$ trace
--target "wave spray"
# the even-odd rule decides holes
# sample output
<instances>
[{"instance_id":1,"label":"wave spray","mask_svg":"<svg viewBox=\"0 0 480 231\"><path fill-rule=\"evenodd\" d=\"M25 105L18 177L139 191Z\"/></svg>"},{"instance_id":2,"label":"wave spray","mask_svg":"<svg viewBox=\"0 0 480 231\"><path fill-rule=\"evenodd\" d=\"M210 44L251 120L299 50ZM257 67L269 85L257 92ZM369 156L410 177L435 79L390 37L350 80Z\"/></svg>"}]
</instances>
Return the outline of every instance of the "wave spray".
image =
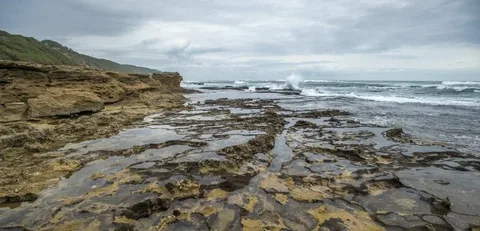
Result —
<instances>
[{"instance_id":1,"label":"wave spray","mask_svg":"<svg viewBox=\"0 0 480 231\"><path fill-rule=\"evenodd\" d=\"M293 90L300 90L300 84L303 80L304 79L300 76L294 74L290 74L286 79L285 86L284 84L284 89Z\"/></svg>"}]
</instances>

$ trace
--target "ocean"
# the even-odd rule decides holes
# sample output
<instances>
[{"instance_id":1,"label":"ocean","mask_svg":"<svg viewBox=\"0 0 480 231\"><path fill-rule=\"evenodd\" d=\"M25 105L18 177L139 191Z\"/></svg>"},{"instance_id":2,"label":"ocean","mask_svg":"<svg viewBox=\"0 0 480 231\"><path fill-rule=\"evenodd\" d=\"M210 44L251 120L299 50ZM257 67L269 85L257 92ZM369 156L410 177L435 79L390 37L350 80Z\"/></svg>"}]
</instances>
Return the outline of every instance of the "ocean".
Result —
<instances>
[{"instance_id":1,"label":"ocean","mask_svg":"<svg viewBox=\"0 0 480 231\"><path fill-rule=\"evenodd\" d=\"M202 82L186 81L182 82L182 87L209 92L208 97L215 98L273 98L278 100L280 106L293 110L318 109L338 109L351 112L359 122L391 127L401 127L406 132L419 139L444 142L449 146L460 151L480 156L480 82L454 81L357 81L323 80L302 80L295 76L291 76L284 80L263 81L253 80L219 81L208 81ZM274 93L286 89L295 90L299 95L287 95ZM224 89L228 87L236 90Z\"/></svg>"}]
</instances>

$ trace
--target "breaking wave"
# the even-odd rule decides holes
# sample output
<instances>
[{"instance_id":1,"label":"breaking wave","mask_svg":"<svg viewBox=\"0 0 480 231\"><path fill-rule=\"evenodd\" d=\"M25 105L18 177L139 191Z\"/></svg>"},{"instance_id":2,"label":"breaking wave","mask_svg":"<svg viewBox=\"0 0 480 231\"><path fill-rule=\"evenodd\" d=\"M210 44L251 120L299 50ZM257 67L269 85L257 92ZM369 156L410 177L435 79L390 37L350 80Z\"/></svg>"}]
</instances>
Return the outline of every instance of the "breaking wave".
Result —
<instances>
[{"instance_id":1,"label":"breaking wave","mask_svg":"<svg viewBox=\"0 0 480 231\"><path fill-rule=\"evenodd\" d=\"M453 81L443 81L441 84L436 86L437 91L438 90L443 90L448 91L448 90L452 91L463 92L475 92L480 89L480 82L464 81L465 82Z\"/></svg>"},{"instance_id":2,"label":"breaking wave","mask_svg":"<svg viewBox=\"0 0 480 231\"><path fill-rule=\"evenodd\" d=\"M329 80L303 80L301 76L293 74L282 80L242 80L195 82L183 81L182 87L201 89L205 87L224 87L228 86L245 87L244 91L248 91L253 92L261 90L277 91L290 90L301 91L301 95L308 97L331 98L359 99L363 100L381 102L391 102L401 104L417 104L440 105L465 106L480 106L480 81L468 81L418 82L370 81L351 81Z\"/></svg>"},{"instance_id":3,"label":"breaking wave","mask_svg":"<svg viewBox=\"0 0 480 231\"><path fill-rule=\"evenodd\" d=\"M303 80L304 79L300 76L293 74L291 75L289 75L286 79L285 86L284 84L284 89L293 90L300 90L300 84Z\"/></svg>"},{"instance_id":4,"label":"breaking wave","mask_svg":"<svg viewBox=\"0 0 480 231\"><path fill-rule=\"evenodd\" d=\"M392 102L401 104L410 103L422 104L437 105L445 105L466 106L479 106L480 102L476 101L465 100L459 99L446 99L430 97L415 97L393 96L369 95L357 95L353 93L347 95L347 97L351 97L366 100L376 101L383 102Z\"/></svg>"},{"instance_id":5,"label":"breaking wave","mask_svg":"<svg viewBox=\"0 0 480 231\"><path fill-rule=\"evenodd\" d=\"M372 95L360 94L352 92L344 94L335 92L323 91L316 89L303 89L301 95L313 97L325 97L352 98L371 101L384 102L390 102L402 104L411 103L419 104L440 105L465 106L480 106L480 101L471 99L465 99L461 98L457 99L436 97L428 96L405 96L383 95Z\"/></svg>"},{"instance_id":6,"label":"breaking wave","mask_svg":"<svg viewBox=\"0 0 480 231\"><path fill-rule=\"evenodd\" d=\"M446 86L455 85L480 85L480 82L470 81L444 81L440 84L443 85L448 85Z\"/></svg>"},{"instance_id":7,"label":"breaking wave","mask_svg":"<svg viewBox=\"0 0 480 231\"><path fill-rule=\"evenodd\" d=\"M450 86L440 85L436 87L436 89L441 90L453 90L458 92L467 91L472 91L476 90L476 88L472 88L467 86Z\"/></svg>"}]
</instances>

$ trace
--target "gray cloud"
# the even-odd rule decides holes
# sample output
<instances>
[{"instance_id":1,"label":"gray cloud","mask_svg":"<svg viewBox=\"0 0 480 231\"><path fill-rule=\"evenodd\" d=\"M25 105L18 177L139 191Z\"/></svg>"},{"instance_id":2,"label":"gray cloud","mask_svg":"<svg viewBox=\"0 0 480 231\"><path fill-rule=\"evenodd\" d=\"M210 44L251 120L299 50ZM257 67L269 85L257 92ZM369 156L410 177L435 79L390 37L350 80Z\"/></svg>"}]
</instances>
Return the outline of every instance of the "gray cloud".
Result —
<instances>
[{"instance_id":1,"label":"gray cloud","mask_svg":"<svg viewBox=\"0 0 480 231\"><path fill-rule=\"evenodd\" d=\"M120 13L105 10L95 7L90 7L80 1L64 0L48 0L44 1L26 0L12 1L2 0L1 4L0 15L4 15L0 23L0 28L4 28L11 31L38 37L57 37L85 35L116 35L127 32L140 23L140 18L132 16L126 17Z\"/></svg>"},{"instance_id":2,"label":"gray cloud","mask_svg":"<svg viewBox=\"0 0 480 231\"><path fill-rule=\"evenodd\" d=\"M313 78L320 73L335 73L347 71L358 74L364 70L397 69L428 70L437 73L443 71L445 67L480 72L480 29L480 2L476 0L366 0L362 1L352 0L326 1L307 0L263 1L250 0L240 1L210 0L127 0L121 1L93 0L20 0L14 1L0 0L0 29L35 37L54 39L82 52L121 62L163 69L181 68L189 78L206 78L214 72L221 72L223 76L234 76L233 72L243 72L247 67L249 74L255 73L259 79L264 71L280 76L286 73L297 71Z\"/></svg>"}]
</instances>

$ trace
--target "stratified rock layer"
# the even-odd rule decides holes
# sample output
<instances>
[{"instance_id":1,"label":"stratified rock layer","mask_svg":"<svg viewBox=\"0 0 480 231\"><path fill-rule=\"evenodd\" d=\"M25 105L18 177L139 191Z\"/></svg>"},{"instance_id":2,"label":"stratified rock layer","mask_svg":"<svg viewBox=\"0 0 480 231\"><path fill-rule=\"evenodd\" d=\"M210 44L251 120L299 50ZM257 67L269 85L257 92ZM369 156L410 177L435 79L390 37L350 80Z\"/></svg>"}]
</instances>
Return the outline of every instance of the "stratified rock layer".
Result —
<instances>
[{"instance_id":1,"label":"stratified rock layer","mask_svg":"<svg viewBox=\"0 0 480 231\"><path fill-rule=\"evenodd\" d=\"M50 168L46 162L57 157L56 154L38 155L41 153L54 150L69 143L109 136L116 134L122 129L150 114L183 106L180 84L182 77L177 73L166 72L149 75L129 74L110 72L83 67L42 65L29 63L0 61L0 176L0 197L11 194L9 201L25 200L33 193L53 183L52 179L65 175L81 167L81 165L69 165L59 164L60 168Z\"/></svg>"},{"instance_id":2,"label":"stratified rock layer","mask_svg":"<svg viewBox=\"0 0 480 231\"><path fill-rule=\"evenodd\" d=\"M177 73L160 73L149 75L130 74L107 72L93 69L69 66L56 66L0 61L0 106L0 122L8 122L41 117L64 116L86 112L97 112L103 109L105 105L128 100L130 104L142 104L148 106L165 106L162 95L181 91L180 84L182 77Z\"/></svg>"}]
</instances>

